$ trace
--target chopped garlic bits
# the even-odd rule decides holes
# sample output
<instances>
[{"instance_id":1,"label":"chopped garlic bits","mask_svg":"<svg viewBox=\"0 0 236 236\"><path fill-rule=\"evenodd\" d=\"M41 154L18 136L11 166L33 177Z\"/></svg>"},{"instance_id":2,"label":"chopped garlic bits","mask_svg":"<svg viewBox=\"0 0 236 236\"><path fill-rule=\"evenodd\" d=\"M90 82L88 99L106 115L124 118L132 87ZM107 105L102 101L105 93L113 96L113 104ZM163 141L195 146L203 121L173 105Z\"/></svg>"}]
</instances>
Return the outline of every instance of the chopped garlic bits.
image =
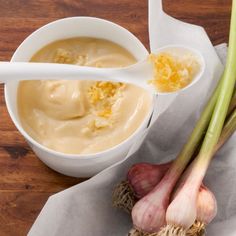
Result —
<instances>
[{"instance_id":1,"label":"chopped garlic bits","mask_svg":"<svg viewBox=\"0 0 236 236\"><path fill-rule=\"evenodd\" d=\"M119 83L87 81L82 81L57 80L53 81L21 81L18 90L18 112L23 128L36 140L40 143L54 150L65 153L78 154L90 154L105 150L118 144L129 137L140 125L150 111L152 98L146 91L138 87L132 85ZM121 67L130 65L136 62L135 58L125 49L109 41L99 39L85 38L75 38L55 42L45 47L35 54L31 61L38 62L51 62L58 63L75 64L83 66L106 67Z\"/></svg>"},{"instance_id":2,"label":"chopped garlic bits","mask_svg":"<svg viewBox=\"0 0 236 236\"><path fill-rule=\"evenodd\" d=\"M122 96L122 90L125 86L125 85L121 83L103 82L96 82L95 84L90 87L88 91L89 101L98 116L105 117L109 118L111 116L112 112L112 107L116 101L119 97L119 95Z\"/></svg>"},{"instance_id":3,"label":"chopped garlic bits","mask_svg":"<svg viewBox=\"0 0 236 236\"><path fill-rule=\"evenodd\" d=\"M190 52L177 53L174 49L173 52L162 52L157 55L151 53L148 60L153 64L154 72L154 78L149 82L155 86L158 92L172 92L177 91L189 85L193 80L198 73L200 69L200 64L197 57Z\"/></svg>"}]
</instances>

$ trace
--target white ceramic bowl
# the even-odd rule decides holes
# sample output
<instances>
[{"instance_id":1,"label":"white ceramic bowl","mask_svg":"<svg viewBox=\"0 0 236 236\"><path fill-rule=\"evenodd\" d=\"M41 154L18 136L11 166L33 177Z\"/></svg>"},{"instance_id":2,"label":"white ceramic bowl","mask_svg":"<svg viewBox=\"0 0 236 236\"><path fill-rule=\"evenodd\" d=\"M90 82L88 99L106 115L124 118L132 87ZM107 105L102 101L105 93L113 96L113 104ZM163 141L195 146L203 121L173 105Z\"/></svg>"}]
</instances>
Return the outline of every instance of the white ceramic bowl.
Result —
<instances>
[{"instance_id":1,"label":"white ceramic bowl","mask_svg":"<svg viewBox=\"0 0 236 236\"><path fill-rule=\"evenodd\" d=\"M150 111L141 125L128 139L110 149L99 153L88 155L75 155L60 153L52 150L38 143L27 134L21 125L17 110L17 94L18 82L10 82L5 85L5 98L7 107L10 115L15 125L27 141L38 157L47 165L51 168L63 174L76 177L89 177L99 172L109 166L123 159L133 144L142 136L143 132L147 127L152 113L153 107L151 107ZM84 36L86 37L103 38L114 42L125 48L134 55L137 60L143 60L148 54L148 52L141 42L132 34L128 31L120 26L108 21L96 18L86 17L73 17L59 20L46 25L36 31L23 41L14 54L11 61L17 62L29 61L36 52L44 46L57 40L68 38Z\"/></svg>"}]
</instances>

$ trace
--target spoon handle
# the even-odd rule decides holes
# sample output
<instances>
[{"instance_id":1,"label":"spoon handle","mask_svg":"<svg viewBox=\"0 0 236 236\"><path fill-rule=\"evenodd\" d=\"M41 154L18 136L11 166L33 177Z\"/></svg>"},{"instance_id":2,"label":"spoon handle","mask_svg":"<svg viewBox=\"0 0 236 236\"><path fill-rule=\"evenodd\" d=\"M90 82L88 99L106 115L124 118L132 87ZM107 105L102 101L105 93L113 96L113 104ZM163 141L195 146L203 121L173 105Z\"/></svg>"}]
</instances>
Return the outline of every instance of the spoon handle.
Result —
<instances>
[{"instance_id":1,"label":"spoon handle","mask_svg":"<svg viewBox=\"0 0 236 236\"><path fill-rule=\"evenodd\" d=\"M81 66L64 64L46 63L17 62L0 62L0 81L3 83L7 83L11 81L30 80L58 80L62 79L73 80L79 80L112 81L117 81L112 75L113 69L108 69L87 67Z\"/></svg>"}]
</instances>

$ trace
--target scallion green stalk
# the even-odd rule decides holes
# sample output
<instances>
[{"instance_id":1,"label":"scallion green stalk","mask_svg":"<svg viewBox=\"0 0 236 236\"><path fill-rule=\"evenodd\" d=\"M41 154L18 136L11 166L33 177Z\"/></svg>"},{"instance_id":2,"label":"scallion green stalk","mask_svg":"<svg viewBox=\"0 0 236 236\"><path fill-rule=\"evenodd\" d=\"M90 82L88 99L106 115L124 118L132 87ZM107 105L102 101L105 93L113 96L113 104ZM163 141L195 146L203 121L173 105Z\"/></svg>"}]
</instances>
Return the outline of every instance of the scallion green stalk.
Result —
<instances>
[{"instance_id":1,"label":"scallion green stalk","mask_svg":"<svg viewBox=\"0 0 236 236\"><path fill-rule=\"evenodd\" d=\"M236 108L236 88L232 97L231 102L229 106L228 113L228 115L230 115L232 111Z\"/></svg>"},{"instance_id":2,"label":"scallion green stalk","mask_svg":"<svg viewBox=\"0 0 236 236\"><path fill-rule=\"evenodd\" d=\"M231 113L231 114L224 125L224 127L217 144L214 149L214 154L220 149L225 142L226 139L227 141L229 137L234 133L236 125L236 107Z\"/></svg>"}]
</instances>

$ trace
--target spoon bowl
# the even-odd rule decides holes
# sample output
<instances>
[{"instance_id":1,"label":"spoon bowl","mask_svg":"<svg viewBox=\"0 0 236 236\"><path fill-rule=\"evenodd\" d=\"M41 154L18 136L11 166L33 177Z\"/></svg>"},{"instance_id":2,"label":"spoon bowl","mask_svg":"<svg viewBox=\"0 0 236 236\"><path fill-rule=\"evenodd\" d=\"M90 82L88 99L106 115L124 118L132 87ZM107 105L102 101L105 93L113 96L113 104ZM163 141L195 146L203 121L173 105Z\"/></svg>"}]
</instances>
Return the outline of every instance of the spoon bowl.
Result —
<instances>
[{"instance_id":1,"label":"spoon bowl","mask_svg":"<svg viewBox=\"0 0 236 236\"><path fill-rule=\"evenodd\" d=\"M196 74L190 83L186 86L178 90L170 92L164 92L158 91L156 92L160 95L171 95L169 94L175 95L181 92L183 92L193 86L202 78L204 73L206 69L206 63L204 58L201 52L198 50L197 49L181 45L176 44L172 44L170 45L169 45L159 48L157 52L153 52L157 55L161 53L173 53L180 56L184 56L188 54L192 54L196 59L198 62L200 66L198 73Z\"/></svg>"}]
</instances>

